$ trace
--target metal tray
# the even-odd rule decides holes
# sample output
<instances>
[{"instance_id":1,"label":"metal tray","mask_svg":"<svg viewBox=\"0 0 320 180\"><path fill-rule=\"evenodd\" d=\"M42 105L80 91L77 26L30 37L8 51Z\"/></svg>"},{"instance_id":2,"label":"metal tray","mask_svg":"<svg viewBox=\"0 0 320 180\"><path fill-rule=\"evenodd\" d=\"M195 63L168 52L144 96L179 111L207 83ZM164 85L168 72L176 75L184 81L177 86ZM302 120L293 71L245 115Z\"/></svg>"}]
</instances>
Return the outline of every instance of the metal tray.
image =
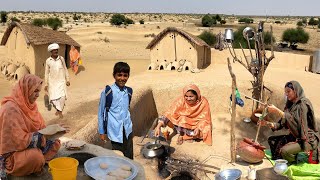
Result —
<instances>
[{"instance_id":1,"label":"metal tray","mask_svg":"<svg viewBox=\"0 0 320 180\"><path fill-rule=\"evenodd\" d=\"M130 180L134 179L138 172L138 168L132 163L124 158L111 156L102 156L98 157L95 157L87 160L84 164L84 169L87 175L88 175L97 180L105 180L108 172L118 169L121 165L129 165L131 168L131 172L132 172L131 176L126 179L126 180ZM100 167L100 163L104 163L108 164L108 168L106 169L101 169Z\"/></svg>"}]
</instances>

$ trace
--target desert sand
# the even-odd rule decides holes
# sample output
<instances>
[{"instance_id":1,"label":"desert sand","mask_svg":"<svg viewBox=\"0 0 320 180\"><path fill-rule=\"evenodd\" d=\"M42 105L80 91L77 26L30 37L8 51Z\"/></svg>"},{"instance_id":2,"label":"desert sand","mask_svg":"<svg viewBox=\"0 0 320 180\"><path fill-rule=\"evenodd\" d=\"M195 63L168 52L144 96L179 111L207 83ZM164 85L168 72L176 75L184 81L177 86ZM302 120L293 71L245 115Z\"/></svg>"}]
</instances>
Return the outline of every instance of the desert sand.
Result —
<instances>
[{"instance_id":1,"label":"desert sand","mask_svg":"<svg viewBox=\"0 0 320 180\"><path fill-rule=\"evenodd\" d=\"M81 22L64 24L64 28L70 30L66 33L82 45L81 52L84 62L82 70L78 75L74 75L69 68L71 79L71 85L68 89L68 100L64 111L65 117L61 121L54 116L54 111L48 111L43 105L43 92L37 102L40 111L48 124L63 122L71 127L71 132L66 136L93 142L104 147L110 147L97 140L93 141L89 138L81 136L84 134L97 133L84 128L92 129L96 128L97 110L100 93L106 85L113 83L112 69L115 62L120 61L128 62L131 67L130 79L127 84L134 88L134 93L131 110L135 119L134 126L135 137L134 142L140 141L147 128L141 127L141 123L137 117L141 117L146 111L154 111L153 115L163 113L174 99L181 95L181 90L186 84L194 83L198 85L203 95L208 98L211 106L213 133L213 146L208 146L201 142L195 142L191 144L185 143L180 146L175 145L176 135L172 141L171 146L175 148L175 154L197 159L201 162L208 157L213 156L207 163L223 168L236 167L242 170L244 178L249 164L239 161L234 164L229 164L230 158L230 115L228 111L229 103L229 97L231 93L231 79L227 68L226 59L231 56L227 50L221 51L212 50L212 64L201 72L197 74L186 72L150 71L146 70L149 63L149 50L144 49L152 39L151 37L143 37L147 34L156 34L168 26L178 27L196 35L200 34L205 28L200 28L188 23L184 16L163 15L162 20L152 17L145 15L139 14L139 17L131 16L138 20L144 17L147 22L143 25L137 24L122 28L112 26L97 17L95 21L89 23ZM271 102L281 107L283 106L283 86L287 81L296 80L302 84L307 96L313 104L318 123L320 123L320 97L318 97L320 76L304 71L309 62L309 56L290 53L276 53L276 57L270 65L265 75L265 83L273 92ZM245 99L245 108L237 107L236 132L237 142L243 137L254 138L257 129L256 125L244 123L243 118L250 116L251 102ZM239 89L245 94L251 94L247 89L251 87L250 81L253 77L239 64L234 62L233 67L237 77ZM135 159L145 167L146 179L158 179L157 172L148 162L139 156L140 146L135 145ZM319 47L320 38L316 29L306 28L311 36L309 43L301 46L311 52ZM0 80L0 99L9 94L14 82L8 82L1 75ZM147 108L143 109L146 105L139 100L147 91L151 92L155 106L153 110ZM278 25L273 24L274 33L277 38L281 36L281 32L287 27L295 27L295 22L290 24ZM267 145L266 139L273 132L267 128L263 128L259 138L260 143ZM229 26L236 27L240 25L229 22L224 26L211 28L214 33L222 31ZM257 168L271 167L270 163L264 159L262 163L258 164ZM5 48L0 46L0 58L5 58ZM0 26L0 36L1 38L6 26ZM42 13L35 16L46 17ZM149 117L149 125L153 119ZM192 17L186 16L190 21ZM213 175L208 175L211 179ZM59 16L67 16L63 14Z\"/></svg>"}]
</instances>

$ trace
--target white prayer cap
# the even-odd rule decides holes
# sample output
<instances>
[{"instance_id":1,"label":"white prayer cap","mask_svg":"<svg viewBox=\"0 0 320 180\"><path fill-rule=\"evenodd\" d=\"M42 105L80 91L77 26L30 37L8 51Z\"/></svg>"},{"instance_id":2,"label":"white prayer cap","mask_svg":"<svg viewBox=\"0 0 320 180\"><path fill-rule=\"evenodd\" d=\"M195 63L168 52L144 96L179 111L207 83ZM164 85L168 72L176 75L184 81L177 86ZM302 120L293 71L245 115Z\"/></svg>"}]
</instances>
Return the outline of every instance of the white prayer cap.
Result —
<instances>
[{"instance_id":1,"label":"white prayer cap","mask_svg":"<svg viewBox=\"0 0 320 180\"><path fill-rule=\"evenodd\" d=\"M59 45L56 43L52 43L54 44L50 44L48 47L48 52L51 52L52 50L59 49Z\"/></svg>"}]
</instances>

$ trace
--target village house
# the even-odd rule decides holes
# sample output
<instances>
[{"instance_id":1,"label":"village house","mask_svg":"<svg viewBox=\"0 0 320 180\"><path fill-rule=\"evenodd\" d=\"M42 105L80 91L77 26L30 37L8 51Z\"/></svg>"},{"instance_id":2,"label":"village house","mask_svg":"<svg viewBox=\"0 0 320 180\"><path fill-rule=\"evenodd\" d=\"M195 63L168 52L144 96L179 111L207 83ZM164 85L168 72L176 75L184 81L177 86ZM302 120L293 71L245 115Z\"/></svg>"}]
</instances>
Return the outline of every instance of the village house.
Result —
<instances>
[{"instance_id":1,"label":"village house","mask_svg":"<svg viewBox=\"0 0 320 180\"><path fill-rule=\"evenodd\" d=\"M176 70L177 68L176 66L182 61L188 63L191 67L187 67L183 70L190 70L190 68L195 68L202 69L207 67L211 62L211 49L209 45L201 39L189 33L177 28L173 27L168 27L161 32L151 41L147 47L150 51L151 64L158 64L160 70L167 68L162 66L163 64L168 65L171 63L171 70Z\"/></svg>"},{"instance_id":2,"label":"village house","mask_svg":"<svg viewBox=\"0 0 320 180\"><path fill-rule=\"evenodd\" d=\"M78 43L65 33L24 23L12 22L5 32L1 42L1 46L6 46L8 58L15 62L24 63L30 69L30 73L37 75L43 78L45 71L45 63L46 59L51 55L47 50L48 45L52 43L56 43L60 44L59 55L64 57L68 67L70 66L69 53L72 44L80 51L80 46Z\"/></svg>"}]
</instances>

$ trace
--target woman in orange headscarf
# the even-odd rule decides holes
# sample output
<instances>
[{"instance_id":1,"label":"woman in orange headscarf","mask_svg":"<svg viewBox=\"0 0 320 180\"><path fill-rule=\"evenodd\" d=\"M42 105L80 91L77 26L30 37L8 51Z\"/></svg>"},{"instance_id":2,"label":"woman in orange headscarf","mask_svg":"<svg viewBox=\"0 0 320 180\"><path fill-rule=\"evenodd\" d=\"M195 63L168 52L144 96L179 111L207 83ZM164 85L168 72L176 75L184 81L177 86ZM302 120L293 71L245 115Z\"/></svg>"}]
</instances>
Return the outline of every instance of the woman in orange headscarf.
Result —
<instances>
[{"instance_id":1,"label":"woman in orange headscarf","mask_svg":"<svg viewBox=\"0 0 320 180\"><path fill-rule=\"evenodd\" d=\"M0 111L0 161L1 165L0 172L2 176L6 173L16 176L22 176L34 173L41 173L45 162L51 160L57 152L60 147L60 140L47 140L45 136L38 132L40 130L46 127L43 119L37 108L36 100L39 96L43 81L37 76L28 74L21 78L14 87L11 95L2 99Z\"/></svg>"},{"instance_id":2,"label":"woman in orange headscarf","mask_svg":"<svg viewBox=\"0 0 320 180\"><path fill-rule=\"evenodd\" d=\"M75 48L72 44L71 49L69 53L71 62L72 71L73 70L76 75L78 71L79 62L80 58L80 54L76 48Z\"/></svg>"},{"instance_id":3,"label":"woman in orange headscarf","mask_svg":"<svg viewBox=\"0 0 320 180\"><path fill-rule=\"evenodd\" d=\"M177 143L178 145L182 144L184 140L202 139L207 145L212 145L212 141L211 132L212 130L210 109L208 101L205 97L201 96L199 88L195 85L191 84L183 88L183 96L178 98L172 105L168 111L164 115L159 117L158 125L155 129L155 135L158 136L160 132L161 127L165 127L167 125L175 128L179 134Z\"/></svg>"}]
</instances>

